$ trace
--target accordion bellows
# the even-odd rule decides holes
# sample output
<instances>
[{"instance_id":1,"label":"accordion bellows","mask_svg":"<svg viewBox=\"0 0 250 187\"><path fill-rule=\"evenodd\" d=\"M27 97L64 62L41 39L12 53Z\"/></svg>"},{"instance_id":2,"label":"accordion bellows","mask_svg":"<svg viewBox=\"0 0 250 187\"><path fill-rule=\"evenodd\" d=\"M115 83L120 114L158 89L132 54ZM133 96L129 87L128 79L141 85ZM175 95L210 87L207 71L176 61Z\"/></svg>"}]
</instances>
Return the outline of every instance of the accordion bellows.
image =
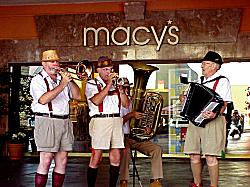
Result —
<instances>
[{"instance_id":1,"label":"accordion bellows","mask_svg":"<svg viewBox=\"0 0 250 187\"><path fill-rule=\"evenodd\" d=\"M218 115L222 107L224 102L220 95L218 94L213 90L201 84L197 83L190 83L184 105L180 114L181 116L186 118L190 121L195 125L201 127L205 127L205 125L209 122L213 120L214 119L206 119L202 116L202 112L207 111L212 111L216 113L218 117Z\"/></svg>"}]
</instances>

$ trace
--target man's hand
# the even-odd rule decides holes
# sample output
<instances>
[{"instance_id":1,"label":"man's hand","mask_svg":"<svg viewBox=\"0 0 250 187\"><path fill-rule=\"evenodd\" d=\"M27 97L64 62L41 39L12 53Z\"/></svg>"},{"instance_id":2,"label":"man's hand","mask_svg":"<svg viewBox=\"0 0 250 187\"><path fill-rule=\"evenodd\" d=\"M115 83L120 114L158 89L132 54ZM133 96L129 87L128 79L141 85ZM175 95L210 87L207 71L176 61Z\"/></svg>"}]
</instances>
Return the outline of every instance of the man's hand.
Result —
<instances>
[{"instance_id":1,"label":"man's hand","mask_svg":"<svg viewBox=\"0 0 250 187\"><path fill-rule=\"evenodd\" d=\"M136 119L141 119L143 117L144 113L139 112L135 111L132 111L132 117L134 117Z\"/></svg>"},{"instance_id":2,"label":"man's hand","mask_svg":"<svg viewBox=\"0 0 250 187\"><path fill-rule=\"evenodd\" d=\"M62 77L62 79L61 84L66 85L71 81L72 81L71 73L70 73L66 71L61 71L59 72Z\"/></svg>"},{"instance_id":3,"label":"man's hand","mask_svg":"<svg viewBox=\"0 0 250 187\"><path fill-rule=\"evenodd\" d=\"M107 78L107 84L112 84L115 79L117 79L118 75L117 73L110 73L108 77Z\"/></svg>"},{"instance_id":4,"label":"man's hand","mask_svg":"<svg viewBox=\"0 0 250 187\"><path fill-rule=\"evenodd\" d=\"M135 119L139 119L144 118L142 117L146 114L140 112L134 111L130 112L132 113L132 115ZM151 134L152 130L152 128L150 127L145 127L144 130L145 134Z\"/></svg>"},{"instance_id":5,"label":"man's hand","mask_svg":"<svg viewBox=\"0 0 250 187\"><path fill-rule=\"evenodd\" d=\"M211 119L215 118L216 115L217 114L211 111L206 111L202 113L202 116L206 119Z\"/></svg>"},{"instance_id":6,"label":"man's hand","mask_svg":"<svg viewBox=\"0 0 250 187\"><path fill-rule=\"evenodd\" d=\"M145 127L144 132L145 130L145 134L151 134L152 130L152 128L150 127Z\"/></svg>"}]
</instances>

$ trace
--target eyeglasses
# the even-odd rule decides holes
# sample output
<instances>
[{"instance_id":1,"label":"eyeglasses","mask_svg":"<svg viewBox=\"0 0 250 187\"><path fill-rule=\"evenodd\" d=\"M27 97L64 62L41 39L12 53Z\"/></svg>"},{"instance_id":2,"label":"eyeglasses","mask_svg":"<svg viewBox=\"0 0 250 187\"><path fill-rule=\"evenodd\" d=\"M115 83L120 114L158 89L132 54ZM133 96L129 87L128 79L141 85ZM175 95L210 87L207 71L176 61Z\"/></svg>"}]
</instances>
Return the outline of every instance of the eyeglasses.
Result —
<instances>
[{"instance_id":1,"label":"eyeglasses","mask_svg":"<svg viewBox=\"0 0 250 187\"><path fill-rule=\"evenodd\" d=\"M210 62L204 61L201 63L203 66L210 66L214 64L214 62Z\"/></svg>"}]
</instances>

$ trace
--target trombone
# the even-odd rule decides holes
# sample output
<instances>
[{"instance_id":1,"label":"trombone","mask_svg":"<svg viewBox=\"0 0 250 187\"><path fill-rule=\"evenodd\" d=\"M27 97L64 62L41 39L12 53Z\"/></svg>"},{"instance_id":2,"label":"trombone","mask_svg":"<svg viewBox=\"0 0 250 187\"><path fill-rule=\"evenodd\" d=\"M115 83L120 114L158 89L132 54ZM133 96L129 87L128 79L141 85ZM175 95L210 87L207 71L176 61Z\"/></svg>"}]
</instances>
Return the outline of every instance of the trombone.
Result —
<instances>
[{"instance_id":1,"label":"trombone","mask_svg":"<svg viewBox=\"0 0 250 187\"><path fill-rule=\"evenodd\" d=\"M71 66L67 66L64 68L60 68L59 71L67 72L71 74L73 74L77 76L77 78L73 77L72 78L72 79L79 80L79 81L86 80L90 78L93 71L93 67L92 63L87 60L82 60L84 61L78 62L78 63L75 67L75 68L74 72L71 64ZM63 65L61 64L61 66L65 66Z\"/></svg>"}]
</instances>

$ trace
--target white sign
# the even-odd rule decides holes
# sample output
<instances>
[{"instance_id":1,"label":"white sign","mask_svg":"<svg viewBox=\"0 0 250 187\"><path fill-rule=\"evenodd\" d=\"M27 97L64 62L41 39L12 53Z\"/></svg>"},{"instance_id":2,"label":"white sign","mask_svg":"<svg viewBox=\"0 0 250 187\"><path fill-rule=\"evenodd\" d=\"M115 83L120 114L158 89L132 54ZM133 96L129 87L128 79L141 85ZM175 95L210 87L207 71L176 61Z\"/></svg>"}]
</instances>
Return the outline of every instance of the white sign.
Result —
<instances>
[{"instance_id":1,"label":"white sign","mask_svg":"<svg viewBox=\"0 0 250 187\"><path fill-rule=\"evenodd\" d=\"M99 32L105 32L106 34L106 45L109 46L111 42L116 45L119 46L127 45L127 46L131 45L131 40L137 45L143 46L149 43L151 39L149 38L148 38L143 41L138 41L137 37L137 33L139 32L143 32L152 34L155 41L157 45L156 47L156 51L159 51L163 42L164 37L167 37L167 43L171 45L175 45L179 43L179 36L177 33L179 32L179 28L177 26L171 25L169 25L173 22L169 20L167 25L162 29L161 33L157 33L154 26L152 26L148 28L144 26L140 26L133 29L130 27L118 27L114 29L110 32L106 27L101 27L97 29L93 28L94 27L84 28L83 31L83 44L85 47L89 45L88 42L88 36L89 32L95 33L94 34L94 45L97 46L99 45ZM125 37L124 41L117 41L115 37L116 33L118 32L124 32L125 36Z\"/></svg>"}]
</instances>

